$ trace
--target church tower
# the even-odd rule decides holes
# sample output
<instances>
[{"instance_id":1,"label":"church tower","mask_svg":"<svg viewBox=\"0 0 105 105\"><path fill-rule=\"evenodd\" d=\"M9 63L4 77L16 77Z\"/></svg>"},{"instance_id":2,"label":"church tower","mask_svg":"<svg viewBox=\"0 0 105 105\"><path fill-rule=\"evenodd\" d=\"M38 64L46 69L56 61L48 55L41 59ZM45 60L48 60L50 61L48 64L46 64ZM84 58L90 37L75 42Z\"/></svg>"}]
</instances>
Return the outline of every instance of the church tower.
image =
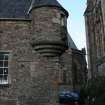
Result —
<instances>
[{"instance_id":1,"label":"church tower","mask_svg":"<svg viewBox=\"0 0 105 105\"><path fill-rule=\"evenodd\" d=\"M92 78L96 77L98 75L105 75L105 62L104 58L105 54L105 34L104 36L105 32L105 7L104 9L105 5L105 1L103 0L87 0L87 6L84 16L85 14L86 33L87 45L88 65L89 73L89 77Z\"/></svg>"}]
</instances>

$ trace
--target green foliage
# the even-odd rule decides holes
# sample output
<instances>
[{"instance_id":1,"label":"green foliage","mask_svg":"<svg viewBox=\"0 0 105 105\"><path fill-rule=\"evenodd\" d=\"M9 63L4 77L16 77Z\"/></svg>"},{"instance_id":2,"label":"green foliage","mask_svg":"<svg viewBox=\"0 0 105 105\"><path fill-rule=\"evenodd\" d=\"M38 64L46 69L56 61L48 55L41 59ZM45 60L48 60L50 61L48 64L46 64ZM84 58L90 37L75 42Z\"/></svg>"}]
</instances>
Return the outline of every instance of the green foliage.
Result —
<instances>
[{"instance_id":1,"label":"green foliage","mask_svg":"<svg viewBox=\"0 0 105 105\"><path fill-rule=\"evenodd\" d=\"M87 86L85 88L81 89L81 96L85 98L85 100L88 100L89 104L87 105L105 105L105 77L103 77L97 76L99 77L89 80Z\"/></svg>"}]
</instances>

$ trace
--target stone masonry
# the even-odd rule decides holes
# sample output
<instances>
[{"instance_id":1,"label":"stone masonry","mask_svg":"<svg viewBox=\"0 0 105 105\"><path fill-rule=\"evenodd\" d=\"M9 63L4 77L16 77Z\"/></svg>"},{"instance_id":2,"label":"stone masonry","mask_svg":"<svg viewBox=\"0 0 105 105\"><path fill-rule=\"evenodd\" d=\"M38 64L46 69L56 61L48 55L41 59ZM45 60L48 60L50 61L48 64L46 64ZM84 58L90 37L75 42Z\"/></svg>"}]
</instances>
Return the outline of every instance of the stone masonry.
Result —
<instances>
[{"instance_id":1,"label":"stone masonry","mask_svg":"<svg viewBox=\"0 0 105 105\"><path fill-rule=\"evenodd\" d=\"M96 77L98 75L105 75L105 1L103 0L87 0L87 8L85 12L85 16L86 30L87 47L88 57L89 73L90 78L92 77Z\"/></svg>"},{"instance_id":2,"label":"stone masonry","mask_svg":"<svg viewBox=\"0 0 105 105\"><path fill-rule=\"evenodd\" d=\"M4 85L5 84L0 84L0 105L59 105L59 91L75 91L73 90L79 91L80 89L86 81L86 75L87 71L86 66L85 54L84 50L78 50L75 46L74 48L75 45L73 41L68 40L67 35L68 35L67 28L67 20L68 14L66 10L62 7L57 4L53 4L55 3L59 3L55 0L54 1L54 3L49 5L40 4L42 5L37 5L38 7L34 7L35 4L31 4L31 8L29 12L25 18L13 17L11 18L5 15L6 18L0 16L0 52L7 52L9 53L8 70L8 83ZM21 1L16 0L17 4ZM22 0L20 7L21 7L23 1ZM70 43L68 46L68 42ZM3 0L2 3L4 2Z\"/></svg>"}]
</instances>

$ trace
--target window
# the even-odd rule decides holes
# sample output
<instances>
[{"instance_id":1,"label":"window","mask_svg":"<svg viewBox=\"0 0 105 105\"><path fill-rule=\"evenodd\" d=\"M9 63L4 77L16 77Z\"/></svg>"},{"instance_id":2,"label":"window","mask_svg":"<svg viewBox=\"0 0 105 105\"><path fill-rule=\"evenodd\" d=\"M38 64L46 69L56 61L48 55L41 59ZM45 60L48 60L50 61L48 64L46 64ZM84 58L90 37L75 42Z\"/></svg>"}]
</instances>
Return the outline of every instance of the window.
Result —
<instances>
[{"instance_id":1,"label":"window","mask_svg":"<svg viewBox=\"0 0 105 105\"><path fill-rule=\"evenodd\" d=\"M0 85L4 85L8 84L8 65L9 53L7 52L0 52Z\"/></svg>"},{"instance_id":2,"label":"window","mask_svg":"<svg viewBox=\"0 0 105 105\"><path fill-rule=\"evenodd\" d=\"M66 16L63 14L61 14L61 24L62 26L66 26L67 22L66 24Z\"/></svg>"}]
</instances>

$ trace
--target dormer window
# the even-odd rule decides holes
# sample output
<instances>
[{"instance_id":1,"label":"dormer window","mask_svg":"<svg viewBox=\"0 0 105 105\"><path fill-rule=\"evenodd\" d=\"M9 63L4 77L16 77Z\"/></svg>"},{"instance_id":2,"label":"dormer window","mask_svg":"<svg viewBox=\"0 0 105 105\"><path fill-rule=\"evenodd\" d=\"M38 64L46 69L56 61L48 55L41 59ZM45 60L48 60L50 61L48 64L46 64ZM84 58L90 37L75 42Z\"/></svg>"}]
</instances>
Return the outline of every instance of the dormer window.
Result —
<instances>
[{"instance_id":1,"label":"dormer window","mask_svg":"<svg viewBox=\"0 0 105 105\"><path fill-rule=\"evenodd\" d=\"M63 14L61 14L61 18L60 22L61 20L61 25L64 26L66 26L67 22L66 21L66 16Z\"/></svg>"},{"instance_id":2,"label":"dormer window","mask_svg":"<svg viewBox=\"0 0 105 105\"><path fill-rule=\"evenodd\" d=\"M7 52L0 52L0 85L7 85L8 83L8 67L9 53Z\"/></svg>"}]
</instances>

